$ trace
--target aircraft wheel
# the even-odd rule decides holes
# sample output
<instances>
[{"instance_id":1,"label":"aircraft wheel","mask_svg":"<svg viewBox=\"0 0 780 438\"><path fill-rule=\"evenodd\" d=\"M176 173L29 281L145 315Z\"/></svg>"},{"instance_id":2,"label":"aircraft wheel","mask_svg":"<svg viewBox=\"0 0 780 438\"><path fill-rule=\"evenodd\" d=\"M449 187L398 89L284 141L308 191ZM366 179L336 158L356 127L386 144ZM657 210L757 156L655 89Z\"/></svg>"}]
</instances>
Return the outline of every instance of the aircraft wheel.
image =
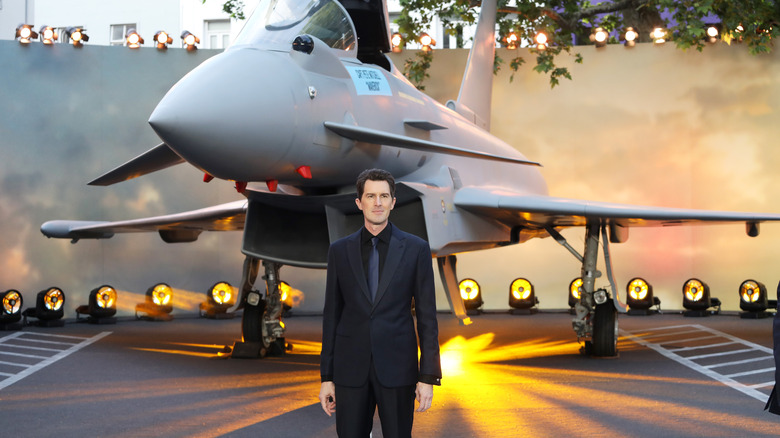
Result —
<instances>
[{"instance_id":1,"label":"aircraft wheel","mask_svg":"<svg viewBox=\"0 0 780 438\"><path fill-rule=\"evenodd\" d=\"M618 324L617 319L617 311L611 301L596 306L593 324L593 332L592 343L590 351L593 356L602 357L612 357L617 356Z\"/></svg>"},{"instance_id":2,"label":"aircraft wheel","mask_svg":"<svg viewBox=\"0 0 780 438\"><path fill-rule=\"evenodd\" d=\"M265 324L264 323L265 300L261 300L257 306L246 305L243 310L242 325L242 334L243 342L248 343L256 343L261 345L260 354L260 358L266 355L269 346L266 342L267 337L263 333Z\"/></svg>"}]
</instances>

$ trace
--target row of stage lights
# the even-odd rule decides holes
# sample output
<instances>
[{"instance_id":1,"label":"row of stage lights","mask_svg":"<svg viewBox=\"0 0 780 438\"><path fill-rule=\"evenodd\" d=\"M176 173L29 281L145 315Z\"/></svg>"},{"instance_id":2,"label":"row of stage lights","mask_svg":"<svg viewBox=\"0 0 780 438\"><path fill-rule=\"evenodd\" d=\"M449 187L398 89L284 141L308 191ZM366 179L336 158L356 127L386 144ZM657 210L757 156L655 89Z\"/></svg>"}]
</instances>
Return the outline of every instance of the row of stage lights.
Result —
<instances>
[{"instance_id":1,"label":"row of stage lights","mask_svg":"<svg viewBox=\"0 0 780 438\"><path fill-rule=\"evenodd\" d=\"M45 327L63 326L65 295L61 288L51 287L38 292L35 306L22 310L23 298L20 292L13 289L0 293L0 330L10 330L33 324ZM92 290L89 295L89 303L76 308L76 319L86 316L86 322L98 324L116 324L115 318L118 294L116 289L109 285L103 285ZM147 289L144 302L137 304L135 308L135 319L162 321L172 320L173 300L173 290L167 283L159 283ZM234 318L234 313L227 311L236 304L236 294L232 285L226 282L217 282L207 292L206 301L199 304L199 316L214 319L225 319ZM289 311L288 298L291 294L291 288L285 281L279 284L285 311ZM35 322L28 322L28 318L35 318Z\"/></svg>"},{"instance_id":2,"label":"row of stage lights","mask_svg":"<svg viewBox=\"0 0 780 438\"><path fill-rule=\"evenodd\" d=\"M609 40L609 32L599 26L591 31L590 40L597 47L602 47L606 46ZM624 32L620 34L620 39L626 47L634 47L640 35L631 27L627 27ZM650 33L650 37L654 44L664 44L668 39L668 30L661 27L657 27ZM541 31L536 33L533 39L534 46L538 50L544 50L548 48L549 37L545 32ZM709 43L715 43L720 35L719 25L709 25L706 30L705 35L705 41ZM507 49L514 50L520 46L520 40L518 36L515 32L511 32L503 39ZM422 33L418 40L424 52L429 52L436 43L435 40L426 33ZM402 47L404 43L401 33L393 33L391 40L392 48L393 52L398 53L402 51ZM736 31L742 32L741 25Z\"/></svg>"},{"instance_id":3,"label":"row of stage lights","mask_svg":"<svg viewBox=\"0 0 780 438\"><path fill-rule=\"evenodd\" d=\"M720 312L721 303L719 299L711 296L709 286L699 279L693 278L686 281L682 288L684 316L706 316ZM771 315L767 309L776 309L777 300L769 300L766 287L763 283L753 280L745 280L739 287L741 318L763 318ZM628 282L626 288L628 315L648 315L660 312L661 300L653 295L653 287L645 280L638 277ZM524 278L517 278L509 286L509 305L513 314L531 314L537 312L539 301L535 294L534 287L530 281ZM459 284L460 294L466 309L471 314L478 313L483 303L481 288L474 279L463 279ZM575 278L569 285L568 305L572 309L580 300L582 289L582 278ZM604 298L594 297L597 301L606 302L606 291L597 291L594 295L602 292Z\"/></svg>"},{"instance_id":4,"label":"row of stage lights","mask_svg":"<svg viewBox=\"0 0 780 438\"><path fill-rule=\"evenodd\" d=\"M16 30L15 37L21 44L28 44L32 41L38 38L45 45L51 45L60 38L53 27L49 26L42 26L38 32L35 32L32 25L24 24L20 24ZM84 42L88 42L89 38L85 30L81 28L70 27L65 30L65 37L70 40L75 47L81 47ZM132 49L138 49L145 41L136 30L131 28L127 32L125 36L126 46ZM173 44L173 39L169 34L164 31L159 31L153 36L157 49L162 50L168 49L168 45ZM188 52L198 49L196 45L200 43L200 39L185 29L180 36Z\"/></svg>"}]
</instances>

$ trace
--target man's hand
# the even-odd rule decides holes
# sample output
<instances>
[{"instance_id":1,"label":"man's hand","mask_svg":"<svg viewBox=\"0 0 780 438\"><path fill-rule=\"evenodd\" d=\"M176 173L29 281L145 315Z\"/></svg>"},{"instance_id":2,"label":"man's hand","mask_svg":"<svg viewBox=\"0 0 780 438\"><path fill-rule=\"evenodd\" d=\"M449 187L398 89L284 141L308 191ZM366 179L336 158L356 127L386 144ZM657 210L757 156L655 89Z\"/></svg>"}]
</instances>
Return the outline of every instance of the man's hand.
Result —
<instances>
[{"instance_id":1,"label":"man's hand","mask_svg":"<svg viewBox=\"0 0 780 438\"><path fill-rule=\"evenodd\" d=\"M415 412L424 412L428 410L432 405L433 393L433 385L420 382L418 382L416 388L416 399L419 404Z\"/></svg>"},{"instance_id":2,"label":"man's hand","mask_svg":"<svg viewBox=\"0 0 780 438\"><path fill-rule=\"evenodd\" d=\"M332 416L336 409L335 390L335 384L331 381L322 382L319 397L322 407L324 411L328 416ZM431 391L431 398L432 396L432 389ZM419 401L419 394L418 399Z\"/></svg>"}]
</instances>

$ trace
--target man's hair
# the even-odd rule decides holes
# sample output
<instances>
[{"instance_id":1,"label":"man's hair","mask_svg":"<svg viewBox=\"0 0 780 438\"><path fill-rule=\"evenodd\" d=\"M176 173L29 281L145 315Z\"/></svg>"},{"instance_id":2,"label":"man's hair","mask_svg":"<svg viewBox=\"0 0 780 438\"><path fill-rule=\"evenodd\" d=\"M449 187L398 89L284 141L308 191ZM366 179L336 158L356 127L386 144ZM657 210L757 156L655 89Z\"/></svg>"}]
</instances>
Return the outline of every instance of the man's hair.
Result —
<instances>
[{"instance_id":1,"label":"man's hair","mask_svg":"<svg viewBox=\"0 0 780 438\"><path fill-rule=\"evenodd\" d=\"M385 181L389 184L391 197L395 198L395 181L391 173L381 169L374 168L372 169L368 169L361 172L357 179L356 184L358 199L362 199L366 180L377 181Z\"/></svg>"}]
</instances>

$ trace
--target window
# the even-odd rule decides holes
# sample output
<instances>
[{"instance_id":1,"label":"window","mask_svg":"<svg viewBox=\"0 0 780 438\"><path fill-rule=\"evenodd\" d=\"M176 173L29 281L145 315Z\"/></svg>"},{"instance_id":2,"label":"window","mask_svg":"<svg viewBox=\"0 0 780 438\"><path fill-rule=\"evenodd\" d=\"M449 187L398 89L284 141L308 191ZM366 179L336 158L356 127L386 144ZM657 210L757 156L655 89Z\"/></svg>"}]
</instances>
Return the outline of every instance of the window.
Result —
<instances>
[{"instance_id":1,"label":"window","mask_svg":"<svg viewBox=\"0 0 780 438\"><path fill-rule=\"evenodd\" d=\"M229 45L230 39L230 20L211 20L205 22L207 47L205 48L214 49L224 49Z\"/></svg>"},{"instance_id":2,"label":"window","mask_svg":"<svg viewBox=\"0 0 780 438\"><path fill-rule=\"evenodd\" d=\"M118 24L110 26L110 46L124 45L126 44L125 37L126 34L129 29L137 29L136 23L130 23L126 24Z\"/></svg>"}]
</instances>

